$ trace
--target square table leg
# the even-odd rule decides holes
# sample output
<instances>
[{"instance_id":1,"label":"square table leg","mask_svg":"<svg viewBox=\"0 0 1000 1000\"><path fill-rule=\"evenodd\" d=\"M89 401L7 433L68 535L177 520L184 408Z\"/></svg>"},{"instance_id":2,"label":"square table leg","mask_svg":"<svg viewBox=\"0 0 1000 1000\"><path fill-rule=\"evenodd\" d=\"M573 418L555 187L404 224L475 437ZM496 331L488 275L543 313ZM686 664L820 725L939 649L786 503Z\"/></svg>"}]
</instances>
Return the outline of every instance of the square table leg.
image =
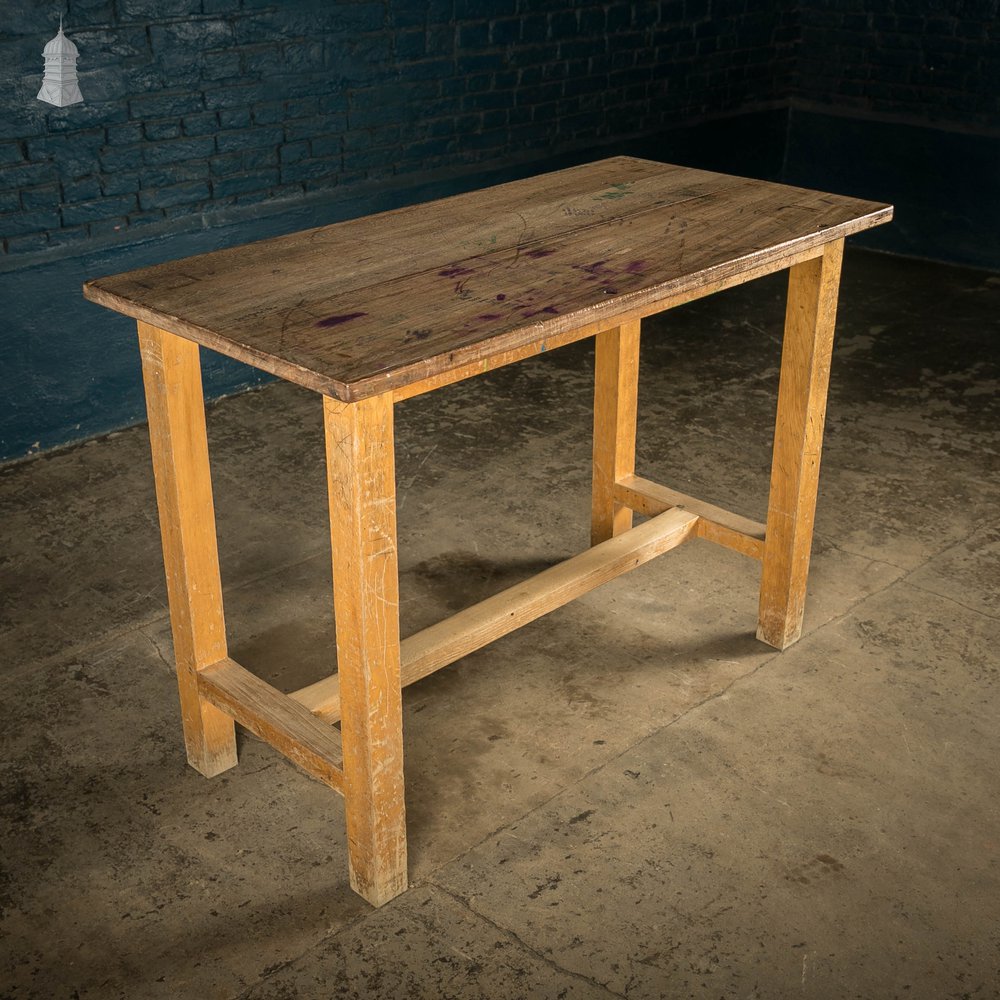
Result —
<instances>
[{"instance_id":1,"label":"square table leg","mask_svg":"<svg viewBox=\"0 0 1000 1000\"><path fill-rule=\"evenodd\" d=\"M227 648L198 344L140 322L138 327L178 684L187 757L193 767L209 778L237 764L234 720L199 695L197 671L227 657Z\"/></svg>"},{"instance_id":2,"label":"square table leg","mask_svg":"<svg viewBox=\"0 0 1000 1000\"><path fill-rule=\"evenodd\" d=\"M767 521L760 591L758 638L781 650L800 638L810 557L842 255L843 239L826 245L821 255L790 267Z\"/></svg>"},{"instance_id":3,"label":"square table leg","mask_svg":"<svg viewBox=\"0 0 1000 1000\"><path fill-rule=\"evenodd\" d=\"M640 333L640 320L634 320L596 335L591 544L595 545L632 528L633 510L615 501L615 486L621 478L634 473L637 408L638 365Z\"/></svg>"},{"instance_id":4,"label":"square table leg","mask_svg":"<svg viewBox=\"0 0 1000 1000\"><path fill-rule=\"evenodd\" d=\"M348 404L324 396L334 595L350 875L352 888L374 905L379 906L408 888L404 796L398 591L392 397L390 393Z\"/></svg>"}]
</instances>

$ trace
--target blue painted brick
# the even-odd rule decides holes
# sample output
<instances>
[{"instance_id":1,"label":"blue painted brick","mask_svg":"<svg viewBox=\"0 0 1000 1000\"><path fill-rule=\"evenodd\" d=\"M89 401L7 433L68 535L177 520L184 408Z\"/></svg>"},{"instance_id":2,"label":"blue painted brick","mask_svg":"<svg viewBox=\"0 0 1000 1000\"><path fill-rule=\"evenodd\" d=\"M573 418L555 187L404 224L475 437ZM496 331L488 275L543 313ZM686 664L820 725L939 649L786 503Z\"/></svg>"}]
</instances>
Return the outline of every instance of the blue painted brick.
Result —
<instances>
[{"instance_id":1,"label":"blue painted brick","mask_svg":"<svg viewBox=\"0 0 1000 1000\"><path fill-rule=\"evenodd\" d=\"M168 164L164 166L148 166L143 168L140 177L140 188L157 188L170 186L181 182L201 180L209 176L208 160L200 159L198 160Z\"/></svg>"},{"instance_id":2,"label":"blue painted brick","mask_svg":"<svg viewBox=\"0 0 1000 1000\"><path fill-rule=\"evenodd\" d=\"M21 212L0 217L0 234L3 238L59 228L60 224L59 210L51 209L26 212Z\"/></svg>"},{"instance_id":3,"label":"blue painted brick","mask_svg":"<svg viewBox=\"0 0 1000 1000\"><path fill-rule=\"evenodd\" d=\"M336 102L342 95L330 94L331 86L327 79L322 88L324 98L299 96L286 102L285 107L285 115L287 119L294 119L314 115L321 111L330 110L334 105L325 106L324 101L328 100ZM341 105L336 105L336 110L340 109Z\"/></svg>"},{"instance_id":4,"label":"blue painted brick","mask_svg":"<svg viewBox=\"0 0 1000 1000\"><path fill-rule=\"evenodd\" d=\"M351 111L349 117L349 126L351 130L358 128L366 128L379 125L392 124L401 113L399 108L391 106L365 105Z\"/></svg>"},{"instance_id":5,"label":"blue painted brick","mask_svg":"<svg viewBox=\"0 0 1000 1000\"><path fill-rule=\"evenodd\" d=\"M295 163L283 165L281 171L281 181L285 183L306 180L339 172L339 163L323 160L305 160Z\"/></svg>"},{"instance_id":6,"label":"blue painted brick","mask_svg":"<svg viewBox=\"0 0 1000 1000\"><path fill-rule=\"evenodd\" d=\"M228 20L209 18L194 19L165 24L150 24L149 34L154 53L179 49L189 52L195 52L228 47L234 43L233 26Z\"/></svg>"},{"instance_id":7,"label":"blue painted brick","mask_svg":"<svg viewBox=\"0 0 1000 1000\"><path fill-rule=\"evenodd\" d=\"M303 141L298 142L287 143L279 147L279 159L282 164L292 163L307 158L310 154L310 143Z\"/></svg>"},{"instance_id":8,"label":"blue painted brick","mask_svg":"<svg viewBox=\"0 0 1000 1000\"><path fill-rule=\"evenodd\" d=\"M255 124L279 124L286 121L287 116L284 102L278 101L271 101L254 105L252 109L253 119Z\"/></svg>"},{"instance_id":9,"label":"blue painted brick","mask_svg":"<svg viewBox=\"0 0 1000 1000\"><path fill-rule=\"evenodd\" d=\"M210 136L168 140L161 142L146 144L142 149L142 160L148 164L161 164L181 162L185 160L197 159L209 156L215 150L215 140Z\"/></svg>"},{"instance_id":10,"label":"blue painted brick","mask_svg":"<svg viewBox=\"0 0 1000 1000\"><path fill-rule=\"evenodd\" d=\"M224 49L201 53L201 71L204 79L210 81L238 78L241 74L241 54L239 49Z\"/></svg>"},{"instance_id":11,"label":"blue painted brick","mask_svg":"<svg viewBox=\"0 0 1000 1000\"><path fill-rule=\"evenodd\" d=\"M19 211L21 207L20 193L15 190L0 193L0 214L2 214Z\"/></svg>"},{"instance_id":12,"label":"blue painted brick","mask_svg":"<svg viewBox=\"0 0 1000 1000\"><path fill-rule=\"evenodd\" d=\"M257 190L267 189L277 183L279 178L277 170L260 171L243 173L237 176L219 179L212 182L212 189L214 197L222 197Z\"/></svg>"},{"instance_id":13,"label":"blue painted brick","mask_svg":"<svg viewBox=\"0 0 1000 1000\"><path fill-rule=\"evenodd\" d=\"M4 240L7 252L13 254L36 252L45 248L48 244L48 237L45 231L22 236L17 236ZM0 233L2 233L2 219L0 219Z\"/></svg>"},{"instance_id":14,"label":"blue painted brick","mask_svg":"<svg viewBox=\"0 0 1000 1000\"><path fill-rule=\"evenodd\" d=\"M426 34L422 31L399 32L395 37L394 45L396 58L402 62L420 59L426 55Z\"/></svg>"},{"instance_id":15,"label":"blue painted brick","mask_svg":"<svg viewBox=\"0 0 1000 1000\"><path fill-rule=\"evenodd\" d=\"M223 109L218 112L219 128L227 130L249 128L252 123L251 113L249 107L242 108L229 108Z\"/></svg>"},{"instance_id":16,"label":"blue painted brick","mask_svg":"<svg viewBox=\"0 0 1000 1000\"><path fill-rule=\"evenodd\" d=\"M136 199L134 195L119 195L71 205L64 206L62 211L63 221L65 225L73 225L106 218L113 216L126 215L135 209ZM56 228L52 226L46 228Z\"/></svg>"},{"instance_id":17,"label":"blue painted brick","mask_svg":"<svg viewBox=\"0 0 1000 1000\"><path fill-rule=\"evenodd\" d=\"M142 145L132 145L134 146L107 147L101 151L99 157L103 173L111 174L121 171L133 170L143 166Z\"/></svg>"},{"instance_id":18,"label":"blue painted brick","mask_svg":"<svg viewBox=\"0 0 1000 1000\"><path fill-rule=\"evenodd\" d=\"M458 20L480 17L496 18L515 15L517 5L516 0L455 0L454 11L454 16Z\"/></svg>"},{"instance_id":19,"label":"blue painted brick","mask_svg":"<svg viewBox=\"0 0 1000 1000\"><path fill-rule=\"evenodd\" d=\"M135 119L148 119L187 115L204 110L204 102L201 93L181 92L171 92L167 93L156 93L132 98L129 102L130 116Z\"/></svg>"},{"instance_id":20,"label":"blue painted brick","mask_svg":"<svg viewBox=\"0 0 1000 1000\"><path fill-rule=\"evenodd\" d=\"M458 28L458 44L461 49L479 49L488 47L490 43L489 23L484 21L468 22L460 24Z\"/></svg>"},{"instance_id":21,"label":"blue painted brick","mask_svg":"<svg viewBox=\"0 0 1000 1000\"><path fill-rule=\"evenodd\" d=\"M462 74L468 74L486 71L502 70L507 68L507 57L504 53L496 52L486 52L475 54L460 54L456 60L457 71Z\"/></svg>"},{"instance_id":22,"label":"blue painted brick","mask_svg":"<svg viewBox=\"0 0 1000 1000\"><path fill-rule=\"evenodd\" d=\"M230 132L221 132L217 134L216 139L217 148L221 152L227 152L266 147L276 147L284 141L284 133L282 128L275 126L260 126L253 128Z\"/></svg>"},{"instance_id":23,"label":"blue painted brick","mask_svg":"<svg viewBox=\"0 0 1000 1000\"><path fill-rule=\"evenodd\" d=\"M28 139L25 144L29 159L34 161L48 159L65 148L67 143L67 137L63 135L33 137Z\"/></svg>"},{"instance_id":24,"label":"blue painted brick","mask_svg":"<svg viewBox=\"0 0 1000 1000\"><path fill-rule=\"evenodd\" d=\"M48 242L49 246L59 246L68 245L81 242L87 239L90 234L86 225L71 227L66 227L56 230L50 231Z\"/></svg>"},{"instance_id":25,"label":"blue painted brick","mask_svg":"<svg viewBox=\"0 0 1000 1000\"><path fill-rule=\"evenodd\" d=\"M342 149L343 139L341 135L327 135L319 136L311 140L309 144L311 155L318 158L327 157L339 157Z\"/></svg>"},{"instance_id":26,"label":"blue painted brick","mask_svg":"<svg viewBox=\"0 0 1000 1000\"><path fill-rule=\"evenodd\" d=\"M243 169L251 169L274 166L277 162L277 149L272 146L267 146L257 149L246 150L241 153L241 158Z\"/></svg>"},{"instance_id":27,"label":"blue painted brick","mask_svg":"<svg viewBox=\"0 0 1000 1000\"><path fill-rule=\"evenodd\" d=\"M4 167L0 168L0 190L8 189L19 189L27 186L38 185L56 180L56 172L54 166L46 161L39 163L28 163Z\"/></svg>"},{"instance_id":28,"label":"blue painted brick","mask_svg":"<svg viewBox=\"0 0 1000 1000\"><path fill-rule=\"evenodd\" d=\"M24 156L20 144L13 142L7 142L5 143L0 143L0 164L8 164L23 162Z\"/></svg>"},{"instance_id":29,"label":"blue painted brick","mask_svg":"<svg viewBox=\"0 0 1000 1000\"><path fill-rule=\"evenodd\" d=\"M57 210L62 202L60 187L57 183L42 186L24 189L20 193L20 200L22 208L29 211L38 210Z\"/></svg>"},{"instance_id":30,"label":"blue painted brick","mask_svg":"<svg viewBox=\"0 0 1000 1000\"><path fill-rule=\"evenodd\" d=\"M514 105L514 92L491 91L483 93L467 95L463 100L463 110L482 110L508 107Z\"/></svg>"},{"instance_id":31,"label":"blue painted brick","mask_svg":"<svg viewBox=\"0 0 1000 1000\"><path fill-rule=\"evenodd\" d=\"M579 31L579 22L577 13L573 11L553 13L550 18L551 34L552 39L560 40L575 36ZM627 11L628 5L620 5Z\"/></svg>"},{"instance_id":32,"label":"blue painted brick","mask_svg":"<svg viewBox=\"0 0 1000 1000\"><path fill-rule=\"evenodd\" d=\"M63 201L68 202L73 202L90 200L100 198L102 194L100 183L97 176L91 175L75 181L69 181L63 184Z\"/></svg>"},{"instance_id":33,"label":"blue painted brick","mask_svg":"<svg viewBox=\"0 0 1000 1000\"><path fill-rule=\"evenodd\" d=\"M521 35L521 23L519 19L511 19L492 22L490 30L490 42L495 45L509 45L519 43Z\"/></svg>"},{"instance_id":34,"label":"blue painted brick","mask_svg":"<svg viewBox=\"0 0 1000 1000\"><path fill-rule=\"evenodd\" d=\"M109 126L106 131L108 145L129 145L140 142L143 137L143 131L142 124L138 122L128 122L130 123Z\"/></svg>"},{"instance_id":35,"label":"blue painted brick","mask_svg":"<svg viewBox=\"0 0 1000 1000\"><path fill-rule=\"evenodd\" d=\"M139 191L139 202L140 208L146 211L157 208L164 208L181 204L189 204L208 200L212 196L208 183L204 181L198 181L178 184L167 187Z\"/></svg>"},{"instance_id":36,"label":"blue painted brick","mask_svg":"<svg viewBox=\"0 0 1000 1000\"><path fill-rule=\"evenodd\" d=\"M102 176L101 182L103 193L109 195L125 194L131 192L137 191L139 187L139 174L134 172L120 172Z\"/></svg>"},{"instance_id":37,"label":"blue painted brick","mask_svg":"<svg viewBox=\"0 0 1000 1000\"><path fill-rule=\"evenodd\" d=\"M244 108L273 95L267 93L267 88L257 84L242 84L244 85L221 87L206 91L204 97L205 107L209 109L217 109L237 107Z\"/></svg>"},{"instance_id":38,"label":"blue painted brick","mask_svg":"<svg viewBox=\"0 0 1000 1000\"><path fill-rule=\"evenodd\" d=\"M185 135L194 136L213 135L219 128L217 112L205 112L197 114L185 116L182 122L182 129Z\"/></svg>"},{"instance_id":39,"label":"blue painted brick","mask_svg":"<svg viewBox=\"0 0 1000 1000\"><path fill-rule=\"evenodd\" d=\"M175 119L170 120L152 121L144 123L145 137L151 140L158 140L176 138L181 135L180 121Z\"/></svg>"},{"instance_id":40,"label":"blue painted brick","mask_svg":"<svg viewBox=\"0 0 1000 1000\"><path fill-rule=\"evenodd\" d=\"M482 117L482 128L485 130L490 130L508 125L510 111L507 108L484 111Z\"/></svg>"},{"instance_id":41,"label":"blue painted brick","mask_svg":"<svg viewBox=\"0 0 1000 1000\"><path fill-rule=\"evenodd\" d=\"M602 6L588 6L579 10L579 26L581 33L593 39L598 39L603 35L606 25L606 12ZM651 14L656 17L656 10L655 5L650 5Z\"/></svg>"},{"instance_id":42,"label":"blue painted brick","mask_svg":"<svg viewBox=\"0 0 1000 1000\"><path fill-rule=\"evenodd\" d=\"M453 64L451 59L431 59L409 64L405 70L408 80L435 80L439 81L448 76L453 71Z\"/></svg>"},{"instance_id":43,"label":"blue painted brick","mask_svg":"<svg viewBox=\"0 0 1000 1000\"><path fill-rule=\"evenodd\" d=\"M147 20L169 17L179 17L201 13L201 0L119 0L119 8L123 16Z\"/></svg>"},{"instance_id":44,"label":"blue painted brick","mask_svg":"<svg viewBox=\"0 0 1000 1000\"><path fill-rule=\"evenodd\" d=\"M549 18L544 14L531 14L521 18L521 38L524 43L540 43L548 40L550 33Z\"/></svg>"}]
</instances>

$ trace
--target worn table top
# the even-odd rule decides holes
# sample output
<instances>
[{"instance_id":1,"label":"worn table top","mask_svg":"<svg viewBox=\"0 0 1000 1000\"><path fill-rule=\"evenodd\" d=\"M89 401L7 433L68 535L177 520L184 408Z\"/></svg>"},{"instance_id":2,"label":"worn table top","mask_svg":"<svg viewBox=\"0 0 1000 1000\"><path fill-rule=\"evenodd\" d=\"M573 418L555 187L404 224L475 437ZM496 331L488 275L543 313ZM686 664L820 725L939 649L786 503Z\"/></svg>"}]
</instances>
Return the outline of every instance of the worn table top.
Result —
<instances>
[{"instance_id":1,"label":"worn table top","mask_svg":"<svg viewBox=\"0 0 1000 1000\"><path fill-rule=\"evenodd\" d=\"M890 220L891 206L627 157L617 157L462 195L91 281L83 287L87 298L308 387L350 401L402 386L577 328L635 311L650 313L679 294L768 264L777 267L799 253Z\"/></svg>"}]
</instances>

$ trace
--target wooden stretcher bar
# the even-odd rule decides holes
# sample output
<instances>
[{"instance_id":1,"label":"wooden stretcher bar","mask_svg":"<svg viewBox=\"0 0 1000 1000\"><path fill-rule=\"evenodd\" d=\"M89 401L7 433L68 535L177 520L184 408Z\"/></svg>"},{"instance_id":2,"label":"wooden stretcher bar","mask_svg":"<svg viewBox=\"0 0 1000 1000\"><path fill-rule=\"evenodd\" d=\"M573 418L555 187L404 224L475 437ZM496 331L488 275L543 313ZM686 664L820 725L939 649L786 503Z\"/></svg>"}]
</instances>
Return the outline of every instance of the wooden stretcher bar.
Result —
<instances>
[{"instance_id":1,"label":"wooden stretcher bar","mask_svg":"<svg viewBox=\"0 0 1000 1000\"><path fill-rule=\"evenodd\" d=\"M287 757L309 774L340 793L345 793L340 732L322 722L298 703L265 682L228 657L202 669L197 675L199 694Z\"/></svg>"},{"instance_id":2,"label":"wooden stretcher bar","mask_svg":"<svg viewBox=\"0 0 1000 1000\"><path fill-rule=\"evenodd\" d=\"M686 510L698 516L695 535L759 560L763 558L766 525L635 475L628 475L619 480L615 487L615 500L636 512L648 516L660 515L664 511L671 509Z\"/></svg>"},{"instance_id":3,"label":"wooden stretcher bar","mask_svg":"<svg viewBox=\"0 0 1000 1000\"><path fill-rule=\"evenodd\" d=\"M660 514L641 525L591 548L403 640L400 645L402 686L411 684L480 648L679 545L695 532L698 516L688 511L673 509ZM291 694L292 698L326 723L340 719L340 678L336 674Z\"/></svg>"}]
</instances>

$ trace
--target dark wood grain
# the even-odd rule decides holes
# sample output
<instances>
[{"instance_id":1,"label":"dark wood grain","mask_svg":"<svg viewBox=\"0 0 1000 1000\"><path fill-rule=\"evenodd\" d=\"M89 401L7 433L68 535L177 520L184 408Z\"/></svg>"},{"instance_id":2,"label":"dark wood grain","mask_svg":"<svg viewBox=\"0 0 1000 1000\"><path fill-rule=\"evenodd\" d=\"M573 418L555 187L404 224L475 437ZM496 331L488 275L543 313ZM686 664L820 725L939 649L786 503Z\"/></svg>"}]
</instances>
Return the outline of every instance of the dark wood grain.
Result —
<instances>
[{"instance_id":1,"label":"dark wood grain","mask_svg":"<svg viewBox=\"0 0 1000 1000\"><path fill-rule=\"evenodd\" d=\"M887 205L625 157L618 157L455 197L87 282L83 291L89 299L346 402L398 388L569 330L628 314L649 314L679 294L740 273L780 268L804 252L890 220L893 210Z\"/></svg>"}]
</instances>

